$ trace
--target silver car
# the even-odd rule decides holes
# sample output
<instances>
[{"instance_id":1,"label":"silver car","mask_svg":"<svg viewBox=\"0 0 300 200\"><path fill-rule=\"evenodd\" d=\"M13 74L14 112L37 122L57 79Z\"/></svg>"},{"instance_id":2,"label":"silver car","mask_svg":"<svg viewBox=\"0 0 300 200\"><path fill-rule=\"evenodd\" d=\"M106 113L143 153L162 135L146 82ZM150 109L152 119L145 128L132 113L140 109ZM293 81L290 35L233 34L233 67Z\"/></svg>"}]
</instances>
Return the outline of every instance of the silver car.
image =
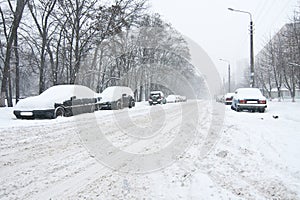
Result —
<instances>
[{"instance_id":1,"label":"silver car","mask_svg":"<svg viewBox=\"0 0 300 200\"><path fill-rule=\"evenodd\" d=\"M263 113L267 107L267 99L262 95L261 91L257 88L240 88L236 90L232 100L231 108L236 111L239 112L245 110L251 111L253 112L257 111Z\"/></svg>"}]
</instances>

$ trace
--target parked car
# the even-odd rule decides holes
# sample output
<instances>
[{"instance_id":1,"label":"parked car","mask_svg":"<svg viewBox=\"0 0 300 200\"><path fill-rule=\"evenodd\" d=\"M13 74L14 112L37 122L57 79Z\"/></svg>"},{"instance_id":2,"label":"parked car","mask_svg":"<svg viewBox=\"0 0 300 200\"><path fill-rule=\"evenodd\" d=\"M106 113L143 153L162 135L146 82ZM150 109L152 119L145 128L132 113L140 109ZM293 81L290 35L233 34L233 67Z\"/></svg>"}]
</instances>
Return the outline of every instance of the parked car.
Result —
<instances>
[{"instance_id":1,"label":"parked car","mask_svg":"<svg viewBox=\"0 0 300 200\"><path fill-rule=\"evenodd\" d=\"M162 91L151 91L150 93L149 100L148 100L150 107L151 105L162 104L166 104L167 101Z\"/></svg>"},{"instance_id":2,"label":"parked car","mask_svg":"<svg viewBox=\"0 0 300 200\"><path fill-rule=\"evenodd\" d=\"M107 88L101 93L97 102L98 109L110 109L114 110L121 109L126 107L131 108L135 106L135 103L134 94L130 87L117 86L113 86Z\"/></svg>"},{"instance_id":3,"label":"parked car","mask_svg":"<svg viewBox=\"0 0 300 200\"><path fill-rule=\"evenodd\" d=\"M216 102L223 103L224 103L225 99L223 98L225 98L224 95L217 95L216 98Z\"/></svg>"},{"instance_id":4,"label":"parked car","mask_svg":"<svg viewBox=\"0 0 300 200\"><path fill-rule=\"evenodd\" d=\"M178 99L177 95L168 95L168 97L166 99L167 103L176 103Z\"/></svg>"},{"instance_id":5,"label":"parked car","mask_svg":"<svg viewBox=\"0 0 300 200\"><path fill-rule=\"evenodd\" d=\"M225 105L231 105L232 103L233 97L235 93L227 93L226 95L225 93L224 100Z\"/></svg>"},{"instance_id":6,"label":"parked car","mask_svg":"<svg viewBox=\"0 0 300 200\"><path fill-rule=\"evenodd\" d=\"M234 111L235 109L237 112L245 110L256 112L255 111L261 112L263 113L267 107L267 102L266 98L262 95L261 91L257 88L240 88L235 91L235 96L234 94L231 107Z\"/></svg>"},{"instance_id":7,"label":"parked car","mask_svg":"<svg viewBox=\"0 0 300 200\"><path fill-rule=\"evenodd\" d=\"M50 88L45 91L39 95L22 99L17 103L15 107L14 114L18 119L52 119L58 116L66 116L66 117L78 114L90 112L94 112L96 107L96 103L97 93L96 93L87 87L79 85L58 85Z\"/></svg>"},{"instance_id":8,"label":"parked car","mask_svg":"<svg viewBox=\"0 0 300 200\"><path fill-rule=\"evenodd\" d=\"M186 102L187 101L187 97L185 96L181 96L181 102Z\"/></svg>"},{"instance_id":9,"label":"parked car","mask_svg":"<svg viewBox=\"0 0 300 200\"><path fill-rule=\"evenodd\" d=\"M169 103L171 103L184 102L188 99L184 96L178 95L171 94L173 95L169 95L166 99L166 102Z\"/></svg>"}]
</instances>

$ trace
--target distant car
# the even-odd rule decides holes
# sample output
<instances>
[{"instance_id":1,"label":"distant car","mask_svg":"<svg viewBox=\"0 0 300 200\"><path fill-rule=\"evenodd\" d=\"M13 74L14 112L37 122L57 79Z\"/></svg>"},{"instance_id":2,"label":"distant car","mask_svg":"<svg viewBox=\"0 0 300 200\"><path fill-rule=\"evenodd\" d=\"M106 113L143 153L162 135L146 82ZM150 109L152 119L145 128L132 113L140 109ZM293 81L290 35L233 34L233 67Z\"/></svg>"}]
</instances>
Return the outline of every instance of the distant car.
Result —
<instances>
[{"instance_id":1,"label":"distant car","mask_svg":"<svg viewBox=\"0 0 300 200\"><path fill-rule=\"evenodd\" d=\"M185 96L181 96L181 100L182 102L186 102L187 101L187 97Z\"/></svg>"},{"instance_id":2,"label":"distant car","mask_svg":"<svg viewBox=\"0 0 300 200\"><path fill-rule=\"evenodd\" d=\"M177 95L168 95L168 97L166 99L167 103L176 103L178 99Z\"/></svg>"},{"instance_id":3,"label":"distant car","mask_svg":"<svg viewBox=\"0 0 300 200\"><path fill-rule=\"evenodd\" d=\"M22 99L16 104L14 111L14 115L19 119L52 119L58 116L70 116L83 113L94 112L96 107L96 93L87 87L79 85L59 85L51 87L39 95Z\"/></svg>"},{"instance_id":4,"label":"distant car","mask_svg":"<svg viewBox=\"0 0 300 200\"><path fill-rule=\"evenodd\" d=\"M225 105L231 105L232 104L232 100L235 93L227 93L226 95L225 93L224 100Z\"/></svg>"},{"instance_id":5,"label":"distant car","mask_svg":"<svg viewBox=\"0 0 300 200\"><path fill-rule=\"evenodd\" d=\"M167 101L162 91L151 91L150 93L149 100L148 100L150 107L151 105L162 104L166 104Z\"/></svg>"},{"instance_id":6,"label":"distant car","mask_svg":"<svg viewBox=\"0 0 300 200\"><path fill-rule=\"evenodd\" d=\"M187 100L186 96L177 95L171 94L173 95L169 95L166 99L166 102L169 103L185 102L187 101Z\"/></svg>"},{"instance_id":7,"label":"distant car","mask_svg":"<svg viewBox=\"0 0 300 200\"><path fill-rule=\"evenodd\" d=\"M267 107L267 102L266 98L262 95L261 91L257 88L240 88L235 91L235 96L234 94L231 107L234 111L235 109L237 112L245 110L251 111L255 112L256 111L263 113Z\"/></svg>"},{"instance_id":8,"label":"distant car","mask_svg":"<svg viewBox=\"0 0 300 200\"><path fill-rule=\"evenodd\" d=\"M216 102L223 103L224 103L224 95L220 95L216 96Z\"/></svg>"},{"instance_id":9,"label":"distant car","mask_svg":"<svg viewBox=\"0 0 300 200\"><path fill-rule=\"evenodd\" d=\"M115 110L122 109L126 107L131 108L135 106L135 103L134 94L130 87L117 86L113 86L105 89L99 96L97 104L98 105L98 109L108 109Z\"/></svg>"}]
</instances>

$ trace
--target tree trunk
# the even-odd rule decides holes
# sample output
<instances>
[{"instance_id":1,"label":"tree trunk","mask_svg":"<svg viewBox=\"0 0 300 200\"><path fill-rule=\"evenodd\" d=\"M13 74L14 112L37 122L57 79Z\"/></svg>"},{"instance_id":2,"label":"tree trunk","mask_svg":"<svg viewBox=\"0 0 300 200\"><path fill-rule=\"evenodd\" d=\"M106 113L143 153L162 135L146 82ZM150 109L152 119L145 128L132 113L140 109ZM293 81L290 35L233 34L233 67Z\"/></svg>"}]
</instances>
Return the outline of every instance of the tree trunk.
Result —
<instances>
[{"instance_id":1,"label":"tree trunk","mask_svg":"<svg viewBox=\"0 0 300 200\"><path fill-rule=\"evenodd\" d=\"M8 90L7 101L8 107L13 107L12 98L12 94L13 96L12 91L11 76L11 72L9 72L8 81Z\"/></svg>"},{"instance_id":2,"label":"tree trunk","mask_svg":"<svg viewBox=\"0 0 300 200\"><path fill-rule=\"evenodd\" d=\"M5 102L7 86L9 75L10 67L10 63L12 47L13 41L17 32L22 16L25 5L27 2L27 0L19 0L17 1L16 12L15 10L13 22L10 32L10 33L7 39L6 53L4 63L3 76L1 88L0 97L0 107L4 107L6 106Z\"/></svg>"},{"instance_id":3,"label":"tree trunk","mask_svg":"<svg viewBox=\"0 0 300 200\"><path fill-rule=\"evenodd\" d=\"M39 94L41 94L45 89L45 81L44 77L45 65L45 42L43 38L43 41L41 53L41 63L39 73Z\"/></svg>"},{"instance_id":4,"label":"tree trunk","mask_svg":"<svg viewBox=\"0 0 300 200\"><path fill-rule=\"evenodd\" d=\"M18 100L19 102L20 92L20 76L19 63L19 59L18 42L18 38L16 34L14 42L15 49L14 47L15 52L16 66L15 64L16 70L15 85L16 89L15 87L16 96L15 103L17 104Z\"/></svg>"}]
</instances>

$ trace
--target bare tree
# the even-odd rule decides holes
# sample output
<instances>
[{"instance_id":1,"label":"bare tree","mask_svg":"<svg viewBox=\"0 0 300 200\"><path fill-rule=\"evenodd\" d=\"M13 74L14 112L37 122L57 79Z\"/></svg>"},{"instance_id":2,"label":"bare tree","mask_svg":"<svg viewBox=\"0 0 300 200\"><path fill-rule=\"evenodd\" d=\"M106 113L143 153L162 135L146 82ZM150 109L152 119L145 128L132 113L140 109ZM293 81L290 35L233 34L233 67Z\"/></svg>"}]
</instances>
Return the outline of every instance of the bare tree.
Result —
<instances>
[{"instance_id":1,"label":"bare tree","mask_svg":"<svg viewBox=\"0 0 300 200\"><path fill-rule=\"evenodd\" d=\"M1 14L7 43L6 46L5 58L4 63L3 75L2 80L0 98L0 107L4 107L6 105L5 102L7 87L9 83L8 81L10 74L10 65L11 53L13 49L13 42L17 33L20 22L22 18L23 11L27 2L27 0L17 0L16 3L16 7L14 11L13 7L12 2L8 0L8 3L12 13L13 13L13 21L11 25L7 24L7 22L3 14L3 12L1 8L0 9ZM11 102L8 106L12 106Z\"/></svg>"},{"instance_id":2,"label":"bare tree","mask_svg":"<svg viewBox=\"0 0 300 200\"><path fill-rule=\"evenodd\" d=\"M32 16L36 25L39 35L40 36L42 41L40 47L41 50L40 53L39 80L39 93L42 93L45 89L45 68L46 62L45 64L47 48L49 47L50 38L51 36L49 33L49 27L51 23L49 19L56 3L56 0L49 0L47 1L43 0L39 0L36 5L34 1L30 0L28 4L29 9Z\"/></svg>"}]
</instances>

